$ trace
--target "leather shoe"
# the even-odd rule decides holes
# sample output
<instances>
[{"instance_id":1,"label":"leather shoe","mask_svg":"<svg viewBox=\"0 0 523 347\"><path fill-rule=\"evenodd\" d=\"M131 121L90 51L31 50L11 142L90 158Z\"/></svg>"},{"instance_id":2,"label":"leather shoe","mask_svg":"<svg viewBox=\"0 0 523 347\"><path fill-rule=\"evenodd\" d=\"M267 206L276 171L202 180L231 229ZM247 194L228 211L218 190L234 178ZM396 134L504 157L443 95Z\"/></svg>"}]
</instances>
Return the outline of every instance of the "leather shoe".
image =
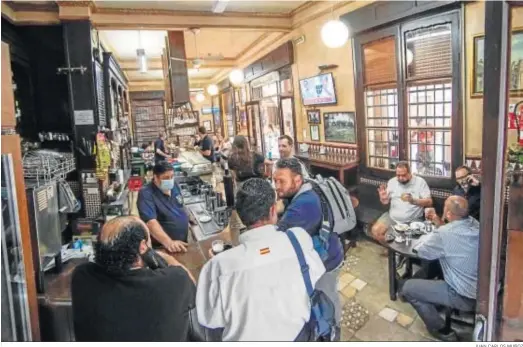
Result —
<instances>
[{"instance_id":1,"label":"leather shoe","mask_svg":"<svg viewBox=\"0 0 523 347\"><path fill-rule=\"evenodd\" d=\"M456 332L452 330L448 334L444 334L439 331L435 330L437 331L429 331L430 334L437 339L444 342L456 342L458 341Z\"/></svg>"}]
</instances>

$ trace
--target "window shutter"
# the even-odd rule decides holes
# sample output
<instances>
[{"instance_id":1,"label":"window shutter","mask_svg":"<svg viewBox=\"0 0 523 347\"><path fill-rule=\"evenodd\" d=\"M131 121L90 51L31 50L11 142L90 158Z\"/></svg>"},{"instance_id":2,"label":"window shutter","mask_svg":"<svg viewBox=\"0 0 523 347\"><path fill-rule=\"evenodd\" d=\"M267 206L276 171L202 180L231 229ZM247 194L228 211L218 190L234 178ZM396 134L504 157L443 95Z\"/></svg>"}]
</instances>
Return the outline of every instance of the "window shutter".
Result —
<instances>
[{"instance_id":1,"label":"window shutter","mask_svg":"<svg viewBox=\"0 0 523 347\"><path fill-rule=\"evenodd\" d=\"M372 85L395 84L397 79L396 61L396 52L395 37L388 37L383 39L366 44L363 47L364 83L366 87Z\"/></svg>"}]
</instances>

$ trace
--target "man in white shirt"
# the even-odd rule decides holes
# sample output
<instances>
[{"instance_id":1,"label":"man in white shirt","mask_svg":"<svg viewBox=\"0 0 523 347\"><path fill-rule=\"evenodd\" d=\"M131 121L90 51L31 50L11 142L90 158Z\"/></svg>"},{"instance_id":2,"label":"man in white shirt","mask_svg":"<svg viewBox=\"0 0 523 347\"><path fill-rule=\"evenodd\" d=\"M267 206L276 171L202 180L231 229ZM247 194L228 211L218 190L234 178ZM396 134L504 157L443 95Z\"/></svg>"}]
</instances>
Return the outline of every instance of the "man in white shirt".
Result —
<instances>
[{"instance_id":1,"label":"man in white shirt","mask_svg":"<svg viewBox=\"0 0 523 347\"><path fill-rule=\"evenodd\" d=\"M402 161L397 164L396 169L396 177L389 180L387 186L381 185L378 190L380 201L383 205L390 205L389 212L384 213L374 224L371 231L373 237L380 242L384 242L389 227L397 223L408 223L423 219L424 208L432 206L432 200L430 190L425 180L421 177L412 175L409 164Z\"/></svg>"},{"instance_id":2,"label":"man in white shirt","mask_svg":"<svg viewBox=\"0 0 523 347\"><path fill-rule=\"evenodd\" d=\"M215 329L223 328L223 341L295 341L310 318L310 303L297 256L287 235L276 229L277 217L275 202L275 192L269 183L262 179L255 178L246 181L236 195L236 210L247 229L240 234L240 245L217 255L204 265L199 278L196 304L199 322L204 326ZM302 228L291 228L299 242L309 269L312 286L324 274L325 268L318 254L314 249L311 237Z\"/></svg>"},{"instance_id":3,"label":"man in white shirt","mask_svg":"<svg viewBox=\"0 0 523 347\"><path fill-rule=\"evenodd\" d=\"M280 159L290 158L294 157L293 153L294 143L293 138L288 135L284 135L278 138L278 150L279 148ZM302 177L305 179L311 178L308 169L302 161L298 160L302 168ZM277 160L273 166L273 173L272 171L273 177L276 170L276 166Z\"/></svg>"}]
</instances>

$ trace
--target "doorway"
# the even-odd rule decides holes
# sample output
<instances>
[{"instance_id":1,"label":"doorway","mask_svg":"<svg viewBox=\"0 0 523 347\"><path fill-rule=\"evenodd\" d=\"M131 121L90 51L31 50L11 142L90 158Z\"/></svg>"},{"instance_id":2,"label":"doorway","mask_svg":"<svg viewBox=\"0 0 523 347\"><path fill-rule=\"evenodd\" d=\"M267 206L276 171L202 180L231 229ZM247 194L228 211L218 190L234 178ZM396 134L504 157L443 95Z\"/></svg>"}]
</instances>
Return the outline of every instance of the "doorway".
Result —
<instances>
[{"instance_id":1,"label":"doorway","mask_svg":"<svg viewBox=\"0 0 523 347\"><path fill-rule=\"evenodd\" d=\"M249 136L251 140L251 145L254 150L258 153L264 153L260 120L260 107L259 102L251 102L246 104L247 115L249 127Z\"/></svg>"}]
</instances>

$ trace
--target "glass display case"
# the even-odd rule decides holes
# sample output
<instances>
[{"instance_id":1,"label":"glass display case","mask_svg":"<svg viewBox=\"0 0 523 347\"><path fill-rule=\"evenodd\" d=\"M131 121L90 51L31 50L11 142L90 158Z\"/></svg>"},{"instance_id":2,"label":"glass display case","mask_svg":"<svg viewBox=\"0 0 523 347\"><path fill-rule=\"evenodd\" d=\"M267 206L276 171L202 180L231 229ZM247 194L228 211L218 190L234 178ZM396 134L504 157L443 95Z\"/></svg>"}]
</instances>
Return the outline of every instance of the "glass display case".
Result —
<instances>
[{"instance_id":1,"label":"glass display case","mask_svg":"<svg viewBox=\"0 0 523 347\"><path fill-rule=\"evenodd\" d=\"M21 235L13 168L13 163L11 154L2 154L1 159L1 168L2 172L1 179L1 204L2 212L1 229L2 277L1 275L2 285L1 293L2 301L2 341L31 341L31 325L29 315L28 297L21 237Z\"/></svg>"}]
</instances>

